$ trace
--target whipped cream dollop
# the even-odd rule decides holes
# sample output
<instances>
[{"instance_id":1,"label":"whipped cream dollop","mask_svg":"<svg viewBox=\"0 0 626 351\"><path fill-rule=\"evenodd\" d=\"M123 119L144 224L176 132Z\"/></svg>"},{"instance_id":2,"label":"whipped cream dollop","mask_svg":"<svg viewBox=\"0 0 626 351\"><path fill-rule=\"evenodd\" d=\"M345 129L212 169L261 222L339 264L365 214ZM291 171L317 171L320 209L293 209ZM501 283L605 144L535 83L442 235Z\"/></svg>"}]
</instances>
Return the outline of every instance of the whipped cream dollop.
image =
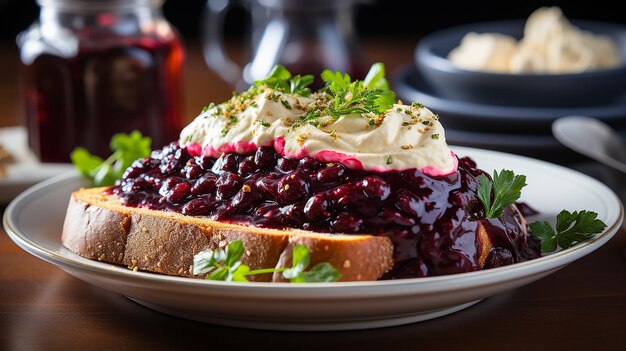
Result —
<instances>
[{"instance_id":1,"label":"whipped cream dollop","mask_svg":"<svg viewBox=\"0 0 626 351\"><path fill-rule=\"evenodd\" d=\"M582 30L571 24L558 7L542 7L531 14L525 24L524 35L519 41L512 37L507 35L493 33L469 33L465 35L459 46L451 51L448 57L455 65L465 69L512 73L571 73L610 68L618 66L623 62L616 44L608 35L596 34Z\"/></svg>"},{"instance_id":2,"label":"whipped cream dollop","mask_svg":"<svg viewBox=\"0 0 626 351\"><path fill-rule=\"evenodd\" d=\"M431 176L447 175L457 170L457 159L446 143L444 130L436 115L420 104L415 103L411 105L396 104L381 115L366 115L356 114L337 116L312 113L325 105L325 93L316 93L308 97L286 93L267 87L238 94L223 104L217 105L211 104L180 133L180 144L193 155L217 157L226 152L247 153L265 146L273 146L278 153L286 157L295 158L310 156L324 162L339 162L350 168L383 172L393 170L417 169Z\"/></svg>"}]
</instances>

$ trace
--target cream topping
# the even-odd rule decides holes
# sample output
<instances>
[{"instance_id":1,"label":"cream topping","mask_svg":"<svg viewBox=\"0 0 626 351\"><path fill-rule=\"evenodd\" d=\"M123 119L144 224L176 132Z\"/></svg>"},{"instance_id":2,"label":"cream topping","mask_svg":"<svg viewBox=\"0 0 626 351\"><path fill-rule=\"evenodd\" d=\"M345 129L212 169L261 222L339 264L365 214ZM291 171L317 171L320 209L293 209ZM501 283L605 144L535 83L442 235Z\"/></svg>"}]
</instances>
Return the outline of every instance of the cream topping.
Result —
<instances>
[{"instance_id":1,"label":"cream topping","mask_svg":"<svg viewBox=\"0 0 626 351\"><path fill-rule=\"evenodd\" d=\"M457 161L446 143L444 130L436 115L420 104L407 105L397 104L381 115L340 115L336 120L329 116L323 116L310 121L305 119L307 113L324 101L324 94L314 94L310 97L288 94L266 87L257 93L247 92L220 105L212 105L204 111L181 132L180 141L193 154L218 158L224 152L248 153L262 146L273 146L282 156L299 158L305 156L310 156L325 162L340 162L351 168L379 171L400 170L416 168L429 175L445 175L456 171Z\"/></svg>"}]
</instances>

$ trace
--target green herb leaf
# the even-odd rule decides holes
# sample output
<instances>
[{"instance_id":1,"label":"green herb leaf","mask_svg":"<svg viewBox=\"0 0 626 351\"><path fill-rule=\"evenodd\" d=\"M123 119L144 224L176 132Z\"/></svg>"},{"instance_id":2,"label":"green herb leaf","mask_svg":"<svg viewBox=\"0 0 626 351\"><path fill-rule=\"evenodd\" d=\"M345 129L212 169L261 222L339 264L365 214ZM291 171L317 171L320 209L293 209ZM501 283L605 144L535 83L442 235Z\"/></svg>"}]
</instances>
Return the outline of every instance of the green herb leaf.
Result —
<instances>
[{"instance_id":1,"label":"green herb leaf","mask_svg":"<svg viewBox=\"0 0 626 351\"><path fill-rule=\"evenodd\" d=\"M293 94L304 96L308 96L311 94L311 90L307 87L314 82L314 75L308 75L300 76L302 75L297 75L290 80L290 87L289 92Z\"/></svg>"},{"instance_id":2,"label":"green herb leaf","mask_svg":"<svg viewBox=\"0 0 626 351\"><path fill-rule=\"evenodd\" d=\"M268 77L262 80L255 81L254 84L258 86L266 85L273 88L281 91L308 97L312 93L309 87L313 82L315 78L311 75L303 75L305 76L297 75L292 78L292 73L283 66L281 65L275 65Z\"/></svg>"},{"instance_id":3,"label":"green herb leaf","mask_svg":"<svg viewBox=\"0 0 626 351\"><path fill-rule=\"evenodd\" d=\"M243 254L244 250L243 244L241 240L231 242L227 247L225 260L223 260L226 266L234 266L238 262Z\"/></svg>"},{"instance_id":4,"label":"green herb leaf","mask_svg":"<svg viewBox=\"0 0 626 351\"><path fill-rule=\"evenodd\" d=\"M219 267L211 272L207 277L207 281L208 280L228 281L227 280L229 276L229 272L228 267Z\"/></svg>"},{"instance_id":5,"label":"green herb leaf","mask_svg":"<svg viewBox=\"0 0 626 351\"><path fill-rule=\"evenodd\" d=\"M234 281L248 281L245 277L250 271L249 267L241 263L240 259L244 251L242 242L239 240L230 243L225 250L220 249L216 250L206 250L194 255L193 275L208 274L206 279L211 280Z\"/></svg>"},{"instance_id":6,"label":"green herb leaf","mask_svg":"<svg viewBox=\"0 0 626 351\"><path fill-rule=\"evenodd\" d=\"M542 239L541 249L543 253L552 252L556 250L557 246L563 249L569 248L581 242L591 239L595 234L600 233L606 228L606 224L601 220L597 218L598 213L586 210L570 212L563 210L557 215L556 222L556 231L547 221L537 221L529 225L532 235Z\"/></svg>"},{"instance_id":7,"label":"green herb leaf","mask_svg":"<svg viewBox=\"0 0 626 351\"><path fill-rule=\"evenodd\" d=\"M193 269L193 274L196 275L206 274L207 273L214 269L214 265L216 262L215 251L211 250L206 250L201 252L200 252L194 256Z\"/></svg>"},{"instance_id":8,"label":"green herb leaf","mask_svg":"<svg viewBox=\"0 0 626 351\"><path fill-rule=\"evenodd\" d=\"M343 74L338 71L333 72L333 71L326 69L321 74L322 80L326 83L326 87L335 95L339 94L344 91L348 89L351 83L351 78L347 73Z\"/></svg>"},{"instance_id":9,"label":"green herb leaf","mask_svg":"<svg viewBox=\"0 0 626 351\"><path fill-rule=\"evenodd\" d=\"M78 171L83 175L89 177L93 177L97 168L103 161L103 159L96 155L92 155L89 151L82 147L77 147L71 152L70 157L72 162L75 166Z\"/></svg>"},{"instance_id":10,"label":"green herb leaf","mask_svg":"<svg viewBox=\"0 0 626 351\"><path fill-rule=\"evenodd\" d=\"M242 241L238 240L230 243L225 250L220 249L216 250L207 250L200 252L194 256L193 275L207 274L207 280L235 281L245 282L249 280L245 276L278 272L282 272L284 277L292 282L328 282L338 280L341 276L339 272L327 262L317 264L308 272L303 271L310 265L310 253L307 247L301 244L295 246L292 255L292 268L274 268L260 269L251 271L249 267L240 261L244 251Z\"/></svg>"},{"instance_id":11,"label":"green herb leaf","mask_svg":"<svg viewBox=\"0 0 626 351\"><path fill-rule=\"evenodd\" d=\"M365 81L358 80L353 82L348 74L343 74L337 71L325 70L322 72L321 76L326 85L324 90L330 99L326 113L336 119L340 116L344 115L370 113L375 114L379 114L383 113L393 106L395 102L395 93L389 89L388 83L384 77L384 65L379 63L372 66Z\"/></svg>"},{"instance_id":12,"label":"green herb leaf","mask_svg":"<svg viewBox=\"0 0 626 351\"><path fill-rule=\"evenodd\" d=\"M555 251L557 248L556 231L552 228L551 224L546 221L536 221L529 224L532 235L539 237L541 240L541 252L546 253Z\"/></svg>"},{"instance_id":13,"label":"green herb leaf","mask_svg":"<svg viewBox=\"0 0 626 351\"><path fill-rule=\"evenodd\" d=\"M233 269L229 270L230 275L227 279L227 280L232 281L242 282L246 282L249 280L245 277L250 273L250 269L247 265L241 264L238 265L238 266Z\"/></svg>"},{"instance_id":14,"label":"green herb leaf","mask_svg":"<svg viewBox=\"0 0 626 351\"><path fill-rule=\"evenodd\" d=\"M333 282L338 280L341 275L329 262L323 262L316 265L310 270L302 273L296 280L292 280L292 282Z\"/></svg>"},{"instance_id":15,"label":"green herb leaf","mask_svg":"<svg viewBox=\"0 0 626 351\"><path fill-rule=\"evenodd\" d=\"M366 76L363 82L364 87L370 89L374 89L389 90L389 84L385 77L385 69L384 64L380 63L374 63L371 67Z\"/></svg>"},{"instance_id":16,"label":"green herb leaf","mask_svg":"<svg viewBox=\"0 0 626 351\"><path fill-rule=\"evenodd\" d=\"M287 269L283 272L283 276L288 279L296 279L301 276L304 271L308 266L310 262L310 253L307 247L303 244L299 244L294 247L293 251L292 260L292 268Z\"/></svg>"},{"instance_id":17,"label":"green herb leaf","mask_svg":"<svg viewBox=\"0 0 626 351\"><path fill-rule=\"evenodd\" d=\"M477 195L479 199L483 205L485 209L485 213L491 213L491 200L492 186L492 182L485 174L480 174L477 178L478 182Z\"/></svg>"},{"instance_id":18,"label":"green herb leaf","mask_svg":"<svg viewBox=\"0 0 626 351\"><path fill-rule=\"evenodd\" d=\"M270 70L269 76L262 80L255 81L254 84L257 86L267 85L268 86L280 90L285 91L289 88L288 81L292 76L291 72L287 70L284 66L280 65L275 65L271 72Z\"/></svg>"},{"instance_id":19,"label":"green herb leaf","mask_svg":"<svg viewBox=\"0 0 626 351\"><path fill-rule=\"evenodd\" d=\"M111 140L110 145L113 154L103 161L100 157L90 154L85 148L79 147L75 148L70 155L72 162L81 174L91 179L94 186L100 186L111 185L122 176L123 172L137 159L149 156L151 149L151 138L145 137L138 131L134 131L129 134L118 133L114 135Z\"/></svg>"},{"instance_id":20,"label":"green herb leaf","mask_svg":"<svg viewBox=\"0 0 626 351\"><path fill-rule=\"evenodd\" d=\"M511 170L503 170L499 173L494 170L493 181L489 180L489 178L481 174L478 178L478 196L485 209L485 218L495 218L501 216L503 210L514 203L521 195L521 190L526 184L526 177L523 175L515 175ZM493 202L491 199L492 188L493 190Z\"/></svg>"}]
</instances>

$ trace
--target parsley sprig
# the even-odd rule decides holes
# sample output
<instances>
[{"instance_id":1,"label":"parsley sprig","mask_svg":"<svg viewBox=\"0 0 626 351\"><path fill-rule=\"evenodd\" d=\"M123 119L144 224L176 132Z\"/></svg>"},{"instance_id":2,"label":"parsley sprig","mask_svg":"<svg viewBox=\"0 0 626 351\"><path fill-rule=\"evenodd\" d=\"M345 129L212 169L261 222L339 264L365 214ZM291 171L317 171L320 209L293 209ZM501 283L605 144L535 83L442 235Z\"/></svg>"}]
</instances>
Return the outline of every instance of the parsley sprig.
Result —
<instances>
[{"instance_id":1,"label":"parsley sprig","mask_svg":"<svg viewBox=\"0 0 626 351\"><path fill-rule=\"evenodd\" d=\"M597 219L598 213L584 210L571 212L564 210L557 215L555 229L548 221L536 221L529 224L531 235L541 238L541 253L548 253L556 251L559 247L563 249L570 248L576 244L589 239L606 228L606 224L602 220ZM521 190L526 184L526 177L522 175L515 175L511 170L503 170L499 173L494 170L493 181L483 174L478 177L478 197L485 209L485 218L494 218L499 217L504 209L518 200L521 195Z\"/></svg>"},{"instance_id":2,"label":"parsley sprig","mask_svg":"<svg viewBox=\"0 0 626 351\"><path fill-rule=\"evenodd\" d=\"M389 88L389 84L385 78L385 69L383 63L375 63L370 69L366 77L363 81L358 80L352 81L348 74L343 74L337 71L325 70L322 72L321 76L326 85L323 91L331 98L325 112L334 118L344 115L372 113L373 114L379 114L383 113L393 106L395 102L395 93Z\"/></svg>"},{"instance_id":3,"label":"parsley sprig","mask_svg":"<svg viewBox=\"0 0 626 351\"><path fill-rule=\"evenodd\" d=\"M492 181L486 175L482 174L478 176L478 197L485 209L485 218L495 218L500 216L505 208L513 204L521 195L521 190L526 185L526 176L522 175L516 175L510 170L503 170L499 173L494 170Z\"/></svg>"},{"instance_id":4,"label":"parsley sprig","mask_svg":"<svg viewBox=\"0 0 626 351\"><path fill-rule=\"evenodd\" d=\"M576 244L591 238L596 234L601 232L606 228L606 224L601 220L597 218L598 213L584 210L571 212L564 210L556 216L556 228L553 228L551 224L546 221L536 221L530 224L531 234L541 239L541 249L542 253L547 253L555 251L559 247L563 249L569 248Z\"/></svg>"},{"instance_id":5,"label":"parsley sprig","mask_svg":"<svg viewBox=\"0 0 626 351\"><path fill-rule=\"evenodd\" d=\"M270 87L284 92L304 96L309 96L312 91L307 87L313 83L314 79L313 75L306 75L302 76L300 75L292 76L291 72L281 65L275 65L268 77L262 80L255 81L253 85L258 86L266 85Z\"/></svg>"},{"instance_id":6,"label":"parsley sprig","mask_svg":"<svg viewBox=\"0 0 626 351\"><path fill-rule=\"evenodd\" d=\"M243 242L239 240L229 243L226 249L208 250L200 252L194 257L193 274L195 275L208 274L206 279L211 280L232 281L247 282L246 276L260 274L281 272L285 278L295 283L314 282L332 282L336 281L340 278L340 274L330 263L326 262L319 263L306 272L305 270L310 264L310 253L308 249L305 245L299 244L294 247L292 258L292 267L288 268L271 268L254 270L250 270L249 266L242 264L241 259L244 252Z\"/></svg>"},{"instance_id":7,"label":"parsley sprig","mask_svg":"<svg viewBox=\"0 0 626 351\"><path fill-rule=\"evenodd\" d=\"M136 159L148 157L151 151L151 138L143 136L140 132L135 130L129 134L120 133L113 135L110 143L110 147L113 152L106 160L92 154L86 149L82 147L75 148L70 155L71 161L79 172L86 177L90 179L95 186L113 185L117 179L121 178L123 173Z\"/></svg>"}]
</instances>

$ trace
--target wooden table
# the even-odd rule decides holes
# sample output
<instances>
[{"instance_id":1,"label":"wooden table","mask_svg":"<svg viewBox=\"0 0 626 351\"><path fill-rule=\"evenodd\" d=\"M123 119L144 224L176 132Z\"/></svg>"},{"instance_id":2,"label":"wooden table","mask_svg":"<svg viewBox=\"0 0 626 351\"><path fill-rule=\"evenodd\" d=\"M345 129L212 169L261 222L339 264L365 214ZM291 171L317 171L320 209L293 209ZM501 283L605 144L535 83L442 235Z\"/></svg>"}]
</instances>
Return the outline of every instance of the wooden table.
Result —
<instances>
[{"instance_id":1,"label":"wooden table","mask_svg":"<svg viewBox=\"0 0 626 351\"><path fill-rule=\"evenodd\" d=\"M0 228L0 350L76 349L131 350L166 350L225 347L270 350L286 349L293 350L359 349L374 350L458 349L463 350L541 350L548 349L593 350L626 350L626 233L622 230L604 247L557 272L532 284L488 298L472 307L448 316L426 322L397 327L373 330L325 333L268 332L225 327L183 320L149 310L121 296L87 284L20 250ZM222 101L230 96L230 88L207 70L196 47L190 46L187 64L186 101L187 115L190 120L200 107L211 101ZM20 123L20 107L18 103L17 54L13 47L4 47L0 52L0 127ZM392 74L400 65L411 62L414 43L386 41L367 42L364 49L369 60L384 60ZM624 200L625 191L620 190L624 177L593 162L582 160L574 166L612 184Z\"/></svg>"}]
</instances>

